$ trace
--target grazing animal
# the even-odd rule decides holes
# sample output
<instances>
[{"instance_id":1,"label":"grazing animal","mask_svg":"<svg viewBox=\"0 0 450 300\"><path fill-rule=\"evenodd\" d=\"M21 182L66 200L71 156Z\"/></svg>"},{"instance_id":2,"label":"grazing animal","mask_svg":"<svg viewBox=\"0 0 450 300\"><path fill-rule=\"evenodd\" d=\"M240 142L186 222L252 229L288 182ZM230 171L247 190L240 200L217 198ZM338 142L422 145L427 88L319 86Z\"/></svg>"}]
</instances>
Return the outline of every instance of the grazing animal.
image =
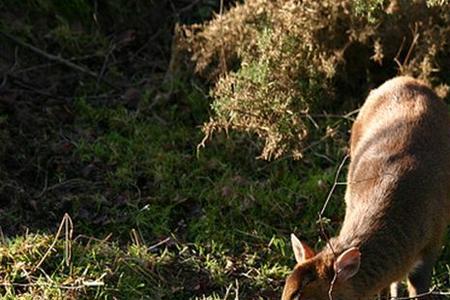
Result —
<instances>
[{"instance_id":1,"label":"grazing animal","mask_svg":"<svg viewBox=\"0 0 450 300\"><path fill-rule=\"evenodd\" d=\"M395 282L407 277L409 297L414 297L429 290L433 266L439 255L450 219L450 119L447 107L426 84L410 77L395 77L371 92L361 109L351 131L350 160L345 198L346 206L345 218L338 236L331 239L323 250L316 254L312 249L292 235L291 240L297 264L291 274L287 278L281 300L352 300L369 299Z\"/></svg>"}]
</instances>

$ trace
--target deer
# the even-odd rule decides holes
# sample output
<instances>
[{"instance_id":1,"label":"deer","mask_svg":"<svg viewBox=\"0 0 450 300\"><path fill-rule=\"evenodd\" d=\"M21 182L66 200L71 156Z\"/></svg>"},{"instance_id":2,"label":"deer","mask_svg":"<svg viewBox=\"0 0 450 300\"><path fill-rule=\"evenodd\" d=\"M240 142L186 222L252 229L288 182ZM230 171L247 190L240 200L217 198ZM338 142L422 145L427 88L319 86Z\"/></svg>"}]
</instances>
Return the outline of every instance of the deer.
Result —
<instances>
[{"instance_id":1,"label":"deer","mask_svg":"<svg viewBox=\"0 0 450 300\"><path fill-rule=\"evenodd\" d=\"M391 290L391 297L397 297L395 288L398 282L406 278L408 294L411 299L428 299L432 297L429 291L431 283L433 266L439 257L450 218L450 119L447 106L426 83L408 76L399 76L387 81L377 88L371 91L360 109L351 129L349 153L350 161L348 168L345 196L345 216L338 235L328 240L326 246L317 253L292 233L291 239L296 265L286 280L281 300L354 300L371 299L382 291Z\"/></svg>"}]
</instances>

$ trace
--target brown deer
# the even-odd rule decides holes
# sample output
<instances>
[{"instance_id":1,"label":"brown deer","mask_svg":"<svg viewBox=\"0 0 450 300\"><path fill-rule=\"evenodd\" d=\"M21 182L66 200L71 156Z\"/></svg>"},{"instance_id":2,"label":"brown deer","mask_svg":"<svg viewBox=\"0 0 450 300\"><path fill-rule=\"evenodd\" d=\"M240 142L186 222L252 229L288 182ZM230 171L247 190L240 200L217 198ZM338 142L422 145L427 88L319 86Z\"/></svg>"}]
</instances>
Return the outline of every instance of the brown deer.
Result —
<instances>
[{"instance_id":1,"label":"brown deer","mask_svg":"<svg viewBox=\"0 0 450 300\"><path fill-rule=\"evenodd\" d=\"M317 254L292 234L291 239L297 265L287 278L281 300L350 300L369 299L392 284L407 277L409 297L414 297L428 292L434 263L438 258L450 217L450 119L447 107L425 83L409 77L395 77L371 92L359 113L351 131L350 160L345 198L346 210L344 221L338 236L329 240L326 247Z\"/></svg>"}]
</instances>

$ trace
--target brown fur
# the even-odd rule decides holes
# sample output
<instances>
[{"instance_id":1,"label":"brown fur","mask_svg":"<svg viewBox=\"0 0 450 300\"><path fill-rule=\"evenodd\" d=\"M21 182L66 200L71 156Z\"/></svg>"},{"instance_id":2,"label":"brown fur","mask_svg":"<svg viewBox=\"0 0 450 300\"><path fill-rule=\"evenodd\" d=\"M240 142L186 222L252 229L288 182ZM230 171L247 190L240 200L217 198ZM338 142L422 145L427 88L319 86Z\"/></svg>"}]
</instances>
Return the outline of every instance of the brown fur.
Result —
<instances>
[{"instance_id":1,"label":"brown fur","mask_svg":"<svg viewBox=\"0 0 450 300\"><path fill-rule=\"evenodd\" d=\"M287 278L282 300L291 300L301 288L299 300L329 300L328 291L335 272L333 265L340 254L351 247L356 247L360 252L360 264L355 275L348 279L335 282L332 294L334 300L349 300L368 299L391 284L407 276L409 295L414 296L429 290L432 268L439 254L450 216L450 119L446 105L424 83L409 77L398 77L388 81L369 94L352 128L350 151L351 162L349 166L346 195L346 215L339 235L331 240L328 246L316 255L298 263L291 275Z\"/></svg>"}]
</instances>

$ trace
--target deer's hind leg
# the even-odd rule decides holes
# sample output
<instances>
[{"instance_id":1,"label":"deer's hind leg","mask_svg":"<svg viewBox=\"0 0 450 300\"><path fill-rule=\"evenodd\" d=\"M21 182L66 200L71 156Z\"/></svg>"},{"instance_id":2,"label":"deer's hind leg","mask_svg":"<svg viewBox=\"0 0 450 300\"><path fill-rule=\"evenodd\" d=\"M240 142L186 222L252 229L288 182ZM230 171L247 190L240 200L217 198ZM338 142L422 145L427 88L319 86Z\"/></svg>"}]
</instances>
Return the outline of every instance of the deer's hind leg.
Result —
<instances>
[{"instance_id":1,"label":"deer's hind leg","mask_svg":"<svg viewBox=\"0 0 450 300\"><path fill-rule=\"evenodd\" d=\"M399 283L397 282L393 282L392 284L391 282L390 289L390 298L388 299L395 299L399 297Z\"/></svg>"},{"instance_id":2,"label":"deer's hind leg","mask_svg":"<svg viewBox=\"0 0 450 300\"><path fill-rule=\"evenodd\" d=\"M393 282L390 286L383 289L377 294L377 300L391 300L395 299L399 296L398 291L398 284L397 282Z\"/></svg>"},{"instance_id":3,"label":"deer's hind leg","mask_svg":"<svg viewBox=\"0 0 450 300\"><path fill-rule=\"evenodd\" d=\"M428 293L430 287L432 276L433 267L436 261L439 256L440 250L440 245L437 247L433 247L432 249L425 252L421 260L417 262L416 266L411 270L407 277L409 297L412 297ZM430 294L429 296L419 298L422 299L433 299Z\"/></svg>"}]
</instances>

